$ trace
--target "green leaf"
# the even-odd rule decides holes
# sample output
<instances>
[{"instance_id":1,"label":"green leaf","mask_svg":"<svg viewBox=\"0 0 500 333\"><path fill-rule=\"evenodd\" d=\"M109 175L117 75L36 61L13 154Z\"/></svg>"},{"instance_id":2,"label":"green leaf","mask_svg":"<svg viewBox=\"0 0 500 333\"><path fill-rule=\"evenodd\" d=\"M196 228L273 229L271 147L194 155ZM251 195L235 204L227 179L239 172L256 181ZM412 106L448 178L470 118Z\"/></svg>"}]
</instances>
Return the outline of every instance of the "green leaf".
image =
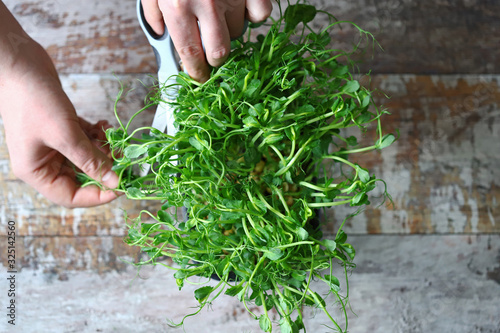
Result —
<instances>
[{"instance_id":1,"label":"green leaf","mask_svg":"<svg viewBox=\"0 0 500 333\"><path fill-rule=\"evenodd\" d=\"M162 222L172 223L173 222L173 218L172 218L171 214L163 210L159 210L157 213L158 220Z\"/></svg>"},{"instance_id":2,"label":"green leaf","mask_svg":"<svg viewBox=\"0 0 500 333\"><path fill-rule=\"evenodd\" d=\"M334 240L327 239L323 241L324 246L331 252L335 251L337 244Z\"/></svg>"},{"instance_id":3,"label":"green leaf","mask_svg":"<svg viewBox=\"0 0 500 333\"><path fill-rule=\"evenodd\" d=\"M295 29L299 23L307 23L313 20L316 14L316 8L311 5L301 4L289 5L286 10L284 15L285 19L285 33Z\"/></svg>"},{"instance_id":4,"label":"green leaf","mask_svg":"<svg viewBox=\"0 0 500 333\"><path fill-rule=\"evenodd\" d=\"M264 142L269 145L271 145L277 142L279 142L283 140L284 136L285 135L281 134L274 133L268 135L264 138Z\"/></svg>"},{"instance_id":5,"label":"green leaf","mask_svg":"<svg viewBox=\"0 0 500 333\"><path fill-rule=\"evenodd\" d=\"M285 318L281 318L283 319L280 319L279 324L281 332L282 333L294 333L290 324Z\"/></svg>"},{"instance_id":6,"label":"green leaf","mask_svg":"<svg viewBox=\"0 0 500 333\"><path fill-rule=\"evenodd\" d=\"M126 193L129 198L134 199L140 199L145 197L145 196L142 191L138 188L134 187L130 187L126 189Z\"/></svg>"},{"instance_id":7,"label":"green leaf","mask_svg":"<svg viewBox=\"0 0 500 333\"><path fill-rule=\"evenodd\" d=\"M315 297L319 300L315 302L319 302L319 304L318 305L322 307L326 307L326 303L324 299L316 292L312 292L317 296Z\"/></svg>"},{"instance_id":8,"label":"green leaf","mask_svg":"<svg viewBox=\"0 0 500 333\"><path fill-rule=\"evenodd\" d=\"M347 254L351 259L354 259L355 255L355 250L351 244L346 243L341 245L340 246Z\"/></svg>"},{"instance_id":9,"label":"green leaf","mask_svg":"<svg viewBox=\"0 0 500 333\"><path fill-rule=\"evenodd\" d=\"M202 303L206 300L213 290L213 287L209 286L205 286L200 288L199 288L194 291L194 295L197 300L201 303Z\"/></svg>"},{"instance_id":10,"label":"green leaf","mask_svg":"<svg viewBox=\"0 0 500 333\"><path fill-rule=\"evenodd\" d=\"M291 278L287 280L288 284L293 286L298 289L300 289L302 286L302 282L293 278Z\"/></svg>"},{"instance_id":11,"label":"green leaf","mask_svg":"<svg viewBox=\"0 0 500 333\"><path fill-rule=\"evenodd\" d=\"M189 139L189 143L195 148L200 151L202 151L204 150L204 146L195 138L197 137L191 136Z\"/></svg>"},{"instance_id":12,"label":"green leaf","mask_svg":"<svg viewBox=\"0 0 500 333\"><path fill-rule=\"evenodd\" d=\"M340 291L340 283L337 277L336 277L332 275L325 275L324 277L329 283L331 290L336 293Z\"/></svg>"},{"instance_id":13,"label":"green leaf","mask_svg":"<svg viewBox=\"0 0 500 333\"><path fill-rule=\"evenodd\" d=\"M351 136L347 138L346 137L347 144L351 146L355 146L358 145L357 138L355 136Z\"/></svg>"},{"instance_id":14,"label":"green leaf","mask_svg":"<svg viewBox=\"0 0 500 333\"><path fill-rule=\"evenodd\" d=\"M360 192L353 197L350 204L352 206L359 206L364 204L367 203L368 199L367 195L363 192Z\"/></svg>"},{"instance_id":15,"label":"green leaf","mask_svg":"<svg viewBox=\"0 0 500 333\"><path fill-rule=\"evenodd\" d=\"M360 192L354 196L351 200L350 206L360 206L365 204L368 200L368 196L363 192Z\"/></svg>"},{"instance_id":16,"label":"green leaf","mask_svg":"<svg viewBox=\"0 0 500 333\"><path fill-rule=\"evenodd\" d=\"M355 80L351 80L353 81L348 81L343 87L343 92L346 93L352 93L357 91L358 89L359 91L360 86L359 82Z\"/></svg>"},{"instance_id":17,"label":"green leaf","mask_svg":"<svg viewBox=\"0 0 500 333\"><path fill-rule=\"evenodd\" d=\"M240 212L231 212L225 211L221 213L220 217L221 221L239 220L239 219L245 215L244 213Z\"/></svg>"},{"instance_id":18,"label":"green leaf","mask_svg":"<svg viewBox=\"0 0 500 333\"><path fill-rule=\"evenodd\" d=\"M132 159L138 158L139 157L147 152L147 148L146 146L138 145L130 145L125 148L123 152L126 157Z\"/></svg>"},{"instance_id":19,"label":"green leaf","mask_svg":"<svg viewBox=\"0 0 500 333\"><path fill-rule=\"evenodd\" d=\"M243 287L242 285L235 285L237 286L232 286L232 287L227 289L225 292L225 294L231 296L235 296L242 291Z\"/></svg>"},{"instance_id":20,"label":"green leaf","mask_svg":"<svg viewBox=\"0 0 500 333\"><path fill-rule=\"evenodd\" d=\"M243 119L244 127L260 127L260 126L259 122L255 118L251 116L248 116Z\"/></svg>"},{"instance_id":21,"label":"green leaf","mask_svg":"<svg viewBox=\"0 0 500 333\"><path fill-rule=\"evenodd\" d=\"M185 279L188 275L187 271L183 270L179 270L174 273L174 278L179 279Z\"/></svg>"},{"instance_id":22,"label":"green leaf","mask_svg":"<svg viewBox=\"0 0 500 333\"><path fill-rule=\"evenodd\" d=\"M301 271L294 271L296 270L292 271L292 277L297 280L302 282L303 280L304 282L307 276L305 272Z\"/></svg>"},{"instance_id":23,"label":"green leaf","mask_svg":"<svg viewBox=\"0 0 500 333\"><path fill-rule=\"evenodd\" d=\"M382 149L387 147L391 145L396 139L394 135L392 134L386 134L382 139L377 142L377 147L378 149Z\"/></svg>"},{"instance_id":24,"label":"green leaf","mask_svg":"<svg viewBox=\"0 0 500 333\"><path fill-rule=\"evenodd\" d=\"M153 242L153 245L156 246L160 244L168 243L171 238L171 233L169 232L165 232L155 235Z\"/></svg>"},{"instance_id":25,"label":"green leaf","mask_svg":"<svg viewBox=\"0 0 500 333\"><path fill-rule=\"evenodd\" d=\"M366 107L370 104L371 100L371 99L370 95L366 95L363 99L361 105L361 107L365 108Z\"/></svg>"},{"instance_id":26,"label":"green leaf","mask_svg":"<svg viewBox=\"0 0 500 333\"><path fill-rule=\"evenodd\" d=\"M333 73L329 74L333 77L344 77L348 72L349 71L348 66L340 66L331 72Z\"/></svg>"},{"instance_id":27,"label":"green leaf","mask_svg":"<svg viewBox=\"0 0 500 333\"><path fill-rule=\"evenodd\" d=\"M257 93L260 87L261 83L262 82L258 79L253 79L248 85L246 90L244 92L244 96L250 98L254 97Z\"/></svg>"},{"instance_id":28,"label":"green leaf","mask_svg":"<svg viewBox=\"0 0 500 333\"><path fill-rule=\"evenodd\" d=\"M278 248L272 248L268 250L264 250L264 255L268 258L273 261L280 259L283 255L283 252Z\"/></svg>"},{"instance_id":29,"label":"green leaf","mask_svg":"<svg viewBox=\"0 0 500 333\"><path fill-rule=\"evenodd\" d=\"M304 113L313 113L315 112L315 108L311 105L310 104L307 104L300 106L296 111L297 114Z\"/></svg>"},{"instance_id":30,"label":"green leaf","mask_svg":"<svg viewBox=\"0 0 500 333\"><path fill-rule=\"evenodd\" d=\"M241 208L243 203L242 200L236 200L224 199L223 201L223 205L229 209L239 209Z\"/></svg>"},{"instance_id":31,"label":"green leaf","mask_svg":"<svg viewBox=\"0 0 500 333\"><path fill-rule=\"evenodd\" d=\"M247 147L247 149L244 155L245 162L251 165L253 165L257 163L261 160L261 153L254 147Z\"/></svg>"},{"instance_id":32,"label":"green leaf","mask_svg":"<svg viewBox=\"0 0 500 333\"><path fill-rule=\"evenodd\" d=\"M335 240L338 244L344 244L347 239L347 236L343 230L340 230Z\"/></svg>"},{"instance_id":33,"label":"green leaf","mask_svg":"<svg viewBox=\"0 0 500 333\"><path fill-rule=\"evenodd\" d=\"M154 226L158 227L159 226L155 223L142 223L141 226L141 232L142 234L146 234L150 232L154 232L156 230L151 231L151 228Z\"/></svg>"},{"instance_id":34,"label":"green leaf","mask_svg":"<svg viewBox=\"0 0 500 333\"><path fill-rule=\"evenodd\" d=\"M356 169L358 173L358 176L361 182L366 183L370 181L370 176L367 170L362 168L358 165L356 165Z\"/></svg>"},{"instance_id":35,"label":"green leaf","mask_svg":"<svg viewBox=\"0 0 500 333\"><path fill-rule=\"evenodd\" d=\"M270 320L268 316L266 314L262 314L259 319L259 325L261 329L265 332L271 332L272 325Z\"/></svg>"},{"instance_id":36,"label":"green leaf","mask_svg":"<svg viewBox=\"0 0 500 333\"><path fill-rule=\"evenodd\" d=\"M297 234L300 240L302 241L307 240L308 236L309 238L309 233L304 229L305 228L299 227L297 231Z\"/></svg>"},{"instance_id":37,"label":"green leaf","mask_svg":"<svg viewBox=\"0 0 500 333\"><path fill-rule=\"evenodd\" d=\"M128 236L127 243L133 243L139 241L143 236L139 231L133 228L130 228L128 231Z\"/></svg>"},{"instance_id":38,"label":"green leaf","mask_svg":"<svg viewBox=\"0 0 500 333\"><path fill-rule=\"evenodd\" d=\"M222 89L229 100L230 101L232 100L233 96L233 92L231 88L227 82L221 82L220 85L221 89Z\"/></svg>"}]
</instances>

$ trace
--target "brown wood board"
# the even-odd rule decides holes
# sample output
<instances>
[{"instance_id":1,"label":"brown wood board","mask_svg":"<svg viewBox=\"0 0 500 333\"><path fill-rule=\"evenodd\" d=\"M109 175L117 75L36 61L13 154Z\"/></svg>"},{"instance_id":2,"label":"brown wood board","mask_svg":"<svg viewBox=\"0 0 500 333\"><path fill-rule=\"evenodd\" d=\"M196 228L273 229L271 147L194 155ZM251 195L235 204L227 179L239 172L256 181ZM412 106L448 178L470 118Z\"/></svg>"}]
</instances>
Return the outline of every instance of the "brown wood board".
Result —
<instances>
[{"instance_id":1,"label":"brown wood board","mask_svg":"<svg viewBox=\"0 0 500 333\"><path fill-rule=\"evenodd\" d=\"M500 3L491 0L441 1L352 1L342 0L334 1L316 0L310 2L334 14L340 20L353 21L374 34L384 51L364 41L366 53L359 52L355 58L361 61L360 68L362 72L385 73L441 74L494 74L500 72ZM4 1L30 35L46 47L61 73L153 73L156 67L153 54L137 22L135 10L135 0L119 1L115 0L105 1L89 0L84 4L67 0L23 1L8 0ZM346 24L333 37L335 47L347 49L359 39L358 33ZM319 15L315 27L324 27L328 23L325 15Z\"/></svg>"},{"instance_id":2,"label":"brown wood board","mask_svg":"<svg viewBox=\"0 0 500 333\"><path fill-rule=\"evenodd\" d=\"M387 93L391 99L377 98L393 114L384 118L384 128L389 132L399 130L400 138L393 146L382 151L352 156L382 179L386 180L395 205L368 210L347 222L346 231L353 233L487 233L500 232L499 184L500 132L500 93L498 76L446 76L374 75L371 86ZM3 143L0 148L1 221L17 220L19 235L32 236L62 235L66 236L125 235L124 209L134 216L143 208L155 209L155 203L133 201L122 198L108 205L89 209L67 209L53 205L25 184L15 178L10 169L6 147ZM124 75L117 78L110 75L63 75L62 81L81 115L93 121L104 118L116 123L112 110L119 82L136 88L119 105L121 116L127 118L143 105L143 98L147 91L138 80L146 80L148 76ZM346 208L327 209L328 224L324 229L334 233L340 222L350 211ZM367 131L365 143L375 140L374 131ZM141 119L144 125L151 121L152 110ZM378 202L375 197L372 201L375 206Z\"/></svg>"}]
</instances>

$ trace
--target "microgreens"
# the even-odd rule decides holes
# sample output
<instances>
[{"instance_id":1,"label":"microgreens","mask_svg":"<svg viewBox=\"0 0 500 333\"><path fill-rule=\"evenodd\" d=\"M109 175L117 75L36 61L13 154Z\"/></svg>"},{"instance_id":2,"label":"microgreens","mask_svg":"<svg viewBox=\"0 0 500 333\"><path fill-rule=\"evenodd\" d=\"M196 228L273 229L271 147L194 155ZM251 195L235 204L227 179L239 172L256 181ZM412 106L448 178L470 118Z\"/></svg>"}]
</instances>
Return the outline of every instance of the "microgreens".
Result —
<instances>
[{"instance_id":1,"label":"microgreens","mask_svg":"<svg viewBox=\"0 0 500 333\"><path fill-rule=\"evenodd\" d=\"M376 107L371 92L354 78L349 57L357 48L348 52L330 48L332 30L343 24L351 24L364 37L373 40L373 36L353 23L337 21L332 15L305 3L289 4L266 33L250 41L250 34L232 43L232 53L224 65L213 69L210 79L202 85L181 72L174 85L179 94L175 101L162 101L173 106L177 134L169 135L150 127L132 128L132 121L150 106L161 102L162 90L173 88L160 84L148 98L146 106L124 124L118 116L119 128L106 130L115 163L114 169L121 179L118 191L122 191L133 200L159 200L164 206L157 212L143 211L138 218L131 221L126 242L148 253L149 259L139 264L165 264L160 258L170 257L176 263L174 276L180 289L194 276L207 278L207 284L196 290L194 295L200 306L196 313L223 293L238 298L259 323L263 331L272 332L272 311L280 318L278 323L282 333L297 332L303 329L303 304L323 310L333 324L330 329L347 332L348 270L353 267L354 251L340 225L333 239L324 239L317 222L319 210L340 205L361 207L370 203L367 195L381 180L359 165L349 160L349 155L387 147L395 140L394 135L382 133L381 116L387 112ZM342 311L346 327L341 327L328 311L325 297L312 289L319 282L325 283ZM357 127L363 131L371 124L376 126L378 138L372 146L360 147L355 136L345 137L343 129ZM309 23L318 15L327 15L330 24L316 32ZM151 164L151 172L145 176L137 176L133 169L145 164ZM262 308L262 315L254 314L247 305L251 302ZM188 215L183 219L176 213L183 206ZM339 274L346 275L345 285L339 281Z\"/></svg>"}]
</instances>

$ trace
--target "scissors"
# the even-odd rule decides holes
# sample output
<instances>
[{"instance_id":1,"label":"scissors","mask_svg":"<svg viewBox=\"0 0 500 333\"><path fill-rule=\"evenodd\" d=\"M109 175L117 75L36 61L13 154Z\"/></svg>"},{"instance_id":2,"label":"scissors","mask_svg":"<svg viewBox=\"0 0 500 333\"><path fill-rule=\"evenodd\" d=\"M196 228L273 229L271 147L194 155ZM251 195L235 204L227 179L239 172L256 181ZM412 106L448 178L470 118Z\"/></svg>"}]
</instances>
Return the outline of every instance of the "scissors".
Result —
<instances>
[{"instance_id":1,"label":"scissors","mask_svg":"<svg viewBox=\"0 0 500 333\"><path fill-rule=\"evenodd\" d=\"M175 77L180 71L180 64L176 57L176 52L170 35L166 27L163 35L157 35L146 21L141 3L141 0L137 0L137 14L140 25L146 36L154 52L158 68L158 82L167 87L175 83ZM157 107L151 127L174 137L177 131L174 125L173 108L165 101L169 100L172 101L176 99L178 93L176 88L162 89L162 98ZM144 176L148 174L150 169L150 164L144 164L141 169L140 175Z\"/></svg>"},{"instance_id":2,"label":"scissors","mask_svg":"<svg viewBox=\"0 0 500 333\"><path fill-rule=\"evenodd\" d=\"M171 86L174 87L176 75L181 71L179 62L176 56L176 51L166 25L163 36L157 35L146 21L141 3L141 0L137 0L137 16L141 27L153 49L158 67L158 82L167 87ZM171 105L164 101L175 101L178 94L177 88L171 88L167 89L162 89L162 98L158 106L152 123L152 127L171 136L175 136L177 130L174 125L173 109ZM145 164L141 167L140 176L144 176L148 174L150 169L150 164ZM244 27L241 35L243 35L247 29L249 21L245 19L244 23Z\"/></svg>"}]
</instances>

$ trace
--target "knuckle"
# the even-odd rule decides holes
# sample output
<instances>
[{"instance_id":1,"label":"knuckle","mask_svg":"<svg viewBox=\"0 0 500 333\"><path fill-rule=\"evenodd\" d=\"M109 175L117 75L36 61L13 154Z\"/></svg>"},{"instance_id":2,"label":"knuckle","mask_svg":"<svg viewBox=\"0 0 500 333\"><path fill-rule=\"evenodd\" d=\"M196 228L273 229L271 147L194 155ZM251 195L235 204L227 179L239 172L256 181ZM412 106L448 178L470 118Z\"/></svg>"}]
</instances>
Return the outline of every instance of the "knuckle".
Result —
<instances>
[{"instance_id":1,"label":"knuckle","mask_svg":"<svg viewBox=\"0 0 500 333\"><path fill-rule=\"evenodd\" d=\"M216 48L211 52L211 54L212 58L217 61L217 60L221 60L226 58L229 52L228 53L228 48L224 47L226 46L221 46Z\"/></svg>"},{"instance_id":2,"label":"knuckle","mask_svg":"<svg viewBox=\"0 0 500 333\"><path fill-rule=\"evenodd\" d=\"M178 52L181 58L185 57L186 58L196 58L202 55L203 54L203 50L201 46L199 45L192 44L183 46L177 49Z\"/></svg>"},{"instance_id":3,"label":"knuckle","mask_svg":"<svg viewBox=\"0 0 500 333\"><path fill-rule=\"evenodd\" d=\"M81 169L84 173L92 177L96 177L100 175L102 171L103 164L100 161L93 157L89 158L82 164Z\"/></svg>"},{"instance_id":4,"label":"knuckle","mask_svg":"<svg viewBox=\"0 0 500 333\"><path fill-rule=\"evenodd\" d=\"M253 23L261 22L265 20L271 15L272 11L272 3L269 1L264 1L260 3L258 8L254 8L254 10L250 12L249 13L249 17L250 21L255 22Z\"/></svg>"},{"instance_id":5,"label":"knuckle","mask_svg":"<svg viewBox=\"0 0 500 333\"><path fill-rule=\"evenodd\" d=\"M164 13L164 15L167 14L167 15L172 13L173 12L182 13L186 13L191 11L192 3L192 1L180 0L169 0L171 1L167 1L159 2L160 7Z\"/></svg>"},{"instance_id":6,"label":"knuckle","mask_svg":"<svg viewBox=\"0 0 500 333\"><path fill-rule=\"evenodd\" d=\"M201 68L196 68L194 69L190 69L188 72L188 73L193 79L198 80L202 80L206 79L207 74L205 70Z\"/></svg>"}]
</instances>

